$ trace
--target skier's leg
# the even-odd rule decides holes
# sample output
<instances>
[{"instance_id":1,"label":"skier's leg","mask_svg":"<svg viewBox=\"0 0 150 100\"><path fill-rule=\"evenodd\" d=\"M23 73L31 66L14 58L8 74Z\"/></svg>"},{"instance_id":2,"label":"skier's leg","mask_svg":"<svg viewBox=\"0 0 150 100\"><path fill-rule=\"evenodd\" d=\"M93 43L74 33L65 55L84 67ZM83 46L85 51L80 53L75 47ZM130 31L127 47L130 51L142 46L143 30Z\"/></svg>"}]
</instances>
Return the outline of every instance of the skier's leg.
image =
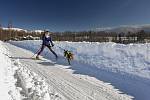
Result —
<instances>
[{"instance_id":1,"label":"skier's leg","mask_svg":"<svg viewBox=\"0 0 150 100\"><path fill-rule=\"evenodd\" d=\"M68 57L68 64L71 65L70 60Z\"/></svg>"},{"instance_id":2,"label":"skier's leg","mask_svg":"<svg viewBox=\"0 0 150 100\"><path fill-rule=\"evenodd\" d=\"M49 45L47 46L51 52L55 55L56 59L58 58L57 54L53 51Z\"/></svg>"},{"instance_id":3,"label":"skier's leg","mask_svg":"<svg viewBox=\"0 0 150 100\"><path fill-rule=\"evenodd\" d=\"M37 55L36 58L39 58L39 56L44 49L45 47L46 46L42 45L40 50Z\"/></svg>"}]
</instances>

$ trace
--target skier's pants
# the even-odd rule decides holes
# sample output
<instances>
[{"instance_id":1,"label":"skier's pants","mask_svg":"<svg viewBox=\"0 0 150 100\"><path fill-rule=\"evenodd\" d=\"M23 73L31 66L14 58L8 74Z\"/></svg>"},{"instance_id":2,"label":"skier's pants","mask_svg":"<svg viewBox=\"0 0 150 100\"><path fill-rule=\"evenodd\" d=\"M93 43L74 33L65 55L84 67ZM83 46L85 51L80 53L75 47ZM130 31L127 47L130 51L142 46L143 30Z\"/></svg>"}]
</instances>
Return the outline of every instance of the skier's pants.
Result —
<instances>
[{"instance_id":1,"label":"skier's pants","mask_svg":"<svg viewBox=\"0 0 150 100\"><path fill-rule=\"evenodd\" d=\"M37 55L37 56L40 55L43 50L44 50L45 46L48 47L49 50L54 54L56 58L58 57L56 53L52 50L50 45L42 45L40 50Z\"/></svg>"}]
</instances>

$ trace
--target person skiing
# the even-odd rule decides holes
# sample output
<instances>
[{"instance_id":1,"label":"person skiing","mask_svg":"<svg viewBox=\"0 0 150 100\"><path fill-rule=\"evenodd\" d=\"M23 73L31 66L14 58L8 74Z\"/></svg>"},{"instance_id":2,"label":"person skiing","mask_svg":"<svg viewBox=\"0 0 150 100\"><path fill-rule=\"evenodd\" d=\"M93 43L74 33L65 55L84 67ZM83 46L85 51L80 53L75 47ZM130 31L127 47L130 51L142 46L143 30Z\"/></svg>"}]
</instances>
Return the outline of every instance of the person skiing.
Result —
<instances>
[{"instance_id":1,"label":"person skiing","mask_svg":"<svg viewBox=\"0 0 150 100\"><path fill-rule=\"evenodd\" d=\"M51 47L55 46L54 45L54 42L53 44L52 39L50 35L51 33L48 31L44 31L43 35L42 36L42 45L38 53L37 54L36 59L39 59L39 56L46 46L55 56L57 60L58 57L57 54L53 51Z\"/></svg>"}]
</instances>

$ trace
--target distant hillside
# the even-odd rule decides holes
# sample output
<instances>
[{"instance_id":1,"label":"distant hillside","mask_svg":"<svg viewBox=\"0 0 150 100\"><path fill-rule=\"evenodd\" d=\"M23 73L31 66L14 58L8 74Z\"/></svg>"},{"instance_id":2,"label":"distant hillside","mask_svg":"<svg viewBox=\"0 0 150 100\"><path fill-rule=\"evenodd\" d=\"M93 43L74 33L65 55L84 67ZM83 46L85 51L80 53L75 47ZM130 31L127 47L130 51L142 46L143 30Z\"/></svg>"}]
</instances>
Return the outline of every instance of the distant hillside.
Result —
<instances>
[{"instance_id":1,"label":"distant hillside","mask_svg":"<svg viewBox=\"0 0 150 100\"><path fill-rule=\"evenodd\" d=\"M124 32L124 33L131 32L135 33L141 30L144 30L146 32L150 32L150 24L145 24L147 25L124 25L116 27L108 27L104 28L106 27L102 28L96 28L96 31L100 31L111 32L115 32L119 33Z\"/></svg>"},{"instance_id":2,"label":"distant hillside","mask_svg":"<svg viewBox=\"0 0 150 100\"><path fill-rule=\"evenodd\" d=\"M19 28L4 28L4 27L1 29L6 30L11 30L9 29L13 30L18 31L23 31L27 32L27 30Z\"/></svg>"}]
</instances>

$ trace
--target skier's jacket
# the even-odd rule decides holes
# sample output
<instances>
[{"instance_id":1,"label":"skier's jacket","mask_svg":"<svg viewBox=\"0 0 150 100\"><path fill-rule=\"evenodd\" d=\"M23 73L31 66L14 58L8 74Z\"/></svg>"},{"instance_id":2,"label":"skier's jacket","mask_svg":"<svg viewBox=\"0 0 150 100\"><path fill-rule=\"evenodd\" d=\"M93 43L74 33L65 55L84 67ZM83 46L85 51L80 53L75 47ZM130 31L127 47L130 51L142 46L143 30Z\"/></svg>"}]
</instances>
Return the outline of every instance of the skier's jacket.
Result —
<instances>
[{"instance_id":1,"label":"skier's jacket","mask_svg":"<svg viewBox=\"0 0 150 100\"><path fill-rule=\"evenodd\" d=\"M43 41L42 45L49 46L51 43L51 46L55 46L54 45L52 41L52 39L49 35L49 37L46 37L44 34L42 37L42 41Z\"/></svg>"}]
</instances>

